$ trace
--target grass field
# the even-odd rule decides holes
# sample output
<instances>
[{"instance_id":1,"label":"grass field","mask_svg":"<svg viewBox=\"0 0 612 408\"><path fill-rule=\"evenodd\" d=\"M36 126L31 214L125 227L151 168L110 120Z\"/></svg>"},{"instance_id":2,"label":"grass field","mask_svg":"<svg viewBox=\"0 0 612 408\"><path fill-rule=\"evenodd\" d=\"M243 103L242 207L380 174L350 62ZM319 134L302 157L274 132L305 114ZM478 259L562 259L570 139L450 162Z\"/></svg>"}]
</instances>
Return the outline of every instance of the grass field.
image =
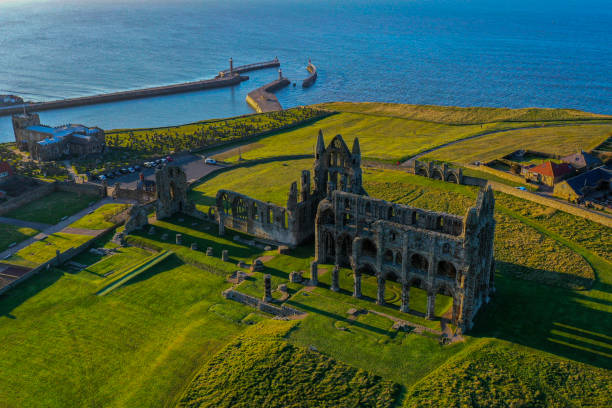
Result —
<instances>
[{"instance_id":1,"label":"grass field","mask_svg":"<svg viewBox=\"0 0 612 408\"><path fill-rule=\"evenodd\" d=\"M315 105L322 108L336 111L394 117L422 121L450 124L475 124L507 121L512 122L556 121L563 120L597 120L601 119L612 120L612 116L596 114L577 110L564 109L528 108L519 109L476 107L461 107L426 105L418 105L372 102L353 103L349 102L334 102Z\"/></svg>"},{"instance_id":2,"label":"grass field","mask_svg":"<svg viewBox=\"0 0 612 408\"><path fill-rule=\"evenodd\" d=\"M78 247L92 238L89 236L63 233L59 232L50 235L43 240L35 242L17 252L4 261L11 264L31 267L35 267L48 261L55 257L57 249L62 253L71 248Z\"/></svg>"},{"instance_id":3,"label":"grass field","mask_svg":"<svg viewBox=\"0 0 612 408\"><path fill-rule=\"evenodd\" d=\"M445 147L425 155L423 159L438 160L459 163L470 163L476 161L487 162L504 156L519 149L528 149L550 154L563 156L582 150L588 151L598 146L612 134L612 123L607 124L576 124L569 126L556 126L544 128L523 129L497 133L469 140L450 146Z\"/></svg>"},{"instance_id":4,"label":"grass field","mask_svg":"<svg viewBox=\"0 0 612 408\"><path fill-rule=\"evenodd\" d=\"M187 391L179 406L184 407L277 407L282 408L291 406L328 407L391 407L399 390L398 385L349 366L319 353L283 341L282 337L295 323L269 320L248 330L236 340L227 346L204 366Z\"/></svg>"},{"instance_id":5,"label":"grass field","mask_svg":"<svg viewBox=\"0 0 612 408\"><path fill-rule=\"evenodd\" d=\"M130 205L124 204L105 204L94 211L94 212L83 217L68 226L72 228L80 228L94 230L103 230L111 227L114 225L113 218L114 217L128 209Z\"/></svg>"},{"instance_id":6,"label":"grass field","mask_svg":"<svg viewBox=\"0 0 612 408\"><path fill-rule=\"evenodd\" d=\"M13 243L18 243L35 235L39 232L31 228L19 227L7 224L0 223L0 252L6 249Z\"/></svg>"},{"instance_id":7,"label":"grass field","mask_svg":"<svg viewBox=\"0 0 612 408\"><path fill-rule=\"evenodd\" d=\"M91 203L97 201L97 197L89 195L78 195L73 193L57 191L50 194L23 206L6 214L6 217L28 221L55 225L63 218L74 214L84 209Z\"/></svg>"}]
</instances>

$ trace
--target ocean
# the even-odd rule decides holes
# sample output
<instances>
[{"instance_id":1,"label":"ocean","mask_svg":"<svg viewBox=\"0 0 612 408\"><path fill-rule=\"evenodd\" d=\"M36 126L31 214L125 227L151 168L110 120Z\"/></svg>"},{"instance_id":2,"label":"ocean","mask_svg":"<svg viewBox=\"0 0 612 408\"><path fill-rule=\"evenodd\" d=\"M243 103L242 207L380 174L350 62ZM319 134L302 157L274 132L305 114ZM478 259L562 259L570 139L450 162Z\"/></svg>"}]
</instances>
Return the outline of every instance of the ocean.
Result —
<instances>
[{"instance_id":1,"label":"ocean","mask_svg":"<svg viewBox=\"0 0 612 408\"><path fill-rule=\"evenodd\" d=\"M276 93L284 108L327 101L369 101L468 106L523 107L560 107L612 114L612 4L607 0L526 1L455 0L369 1L309 0L212 1L107 0L0 0L0 93L13 93L30 100L42 101L210 78L226 67L231 56L236 66L279 57L284 75L298 83ZM278 77L275 68L246 74L252 79L234 87L39 113L44 124L81 123L106 129L171 125L253 112L245 102L246 93ZM319 77L313 88L301 89L308 57L318 67ZM9 116L0 118L0 142L14 140Z\"/></svg>"}]
</instances>

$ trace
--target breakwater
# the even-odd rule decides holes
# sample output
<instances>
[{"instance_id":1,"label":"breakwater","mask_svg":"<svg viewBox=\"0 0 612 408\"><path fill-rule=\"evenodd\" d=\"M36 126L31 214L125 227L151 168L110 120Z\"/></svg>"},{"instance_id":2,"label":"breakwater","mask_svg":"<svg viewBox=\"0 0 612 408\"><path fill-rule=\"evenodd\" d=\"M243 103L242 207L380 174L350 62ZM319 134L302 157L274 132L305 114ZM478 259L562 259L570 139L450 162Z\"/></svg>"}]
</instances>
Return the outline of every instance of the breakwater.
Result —
<instances>
[{"instance_id":1,"label":"breakwater","mask_svg":"<svg viewBox=\"0 0 612 408\"><path fill-rule=\"evenodd\" d=\"M280 62L276 59L271 61L263 62L241 66L234 68L230 76L230 70L220 72L218 76L212 79L203 80L163 86L123 91L89 96L64 99L46 102L32 103L15 105L8 107L0 108L0 116L5 116L18 113L23 112L24 108L31 112L66 108L80 106L97 104L158 96L181 93L225 87L236 85L250 78L239 74L245 72L279 66Z\"/></svg>"},{"instance_id":2,"label":"breakwater","mask_svg":"<svg viewBox=\"0 0 612 408\"><path fill-rule=\"evenodd\" d=\"M306 68L307 70L310 74L307 78L303 80L302 85L303 88L307 88L313 85L317 78L317 67L309 61L309 62Z\"/></svg>"},{"instance_id":3,"label":"breakwater","mask_svg":"<svg viewBox=\"0 0 612 408\"><path fill-rule=\"evenodd\" d=\"M290 82L287 78L282 77L249 93L246 98L246 101L256 112L261 113L282 110L282 107L273 92L290 84Z\"/></svg>"}]
</instances>

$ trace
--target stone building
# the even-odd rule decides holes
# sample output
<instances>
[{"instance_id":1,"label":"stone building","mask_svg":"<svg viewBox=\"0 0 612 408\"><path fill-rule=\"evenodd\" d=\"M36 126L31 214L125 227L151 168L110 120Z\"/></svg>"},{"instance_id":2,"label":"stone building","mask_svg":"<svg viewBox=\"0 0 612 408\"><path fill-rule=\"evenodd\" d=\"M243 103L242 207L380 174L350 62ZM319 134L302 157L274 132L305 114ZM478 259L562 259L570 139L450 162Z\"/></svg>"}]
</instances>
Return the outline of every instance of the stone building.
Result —
<instances>
[{"instance_id":1,"label":"stone building","mask_svg":"<svg viewBox=\"0 0 612 408\"><path fill-rule=\"evenodd\" d=\"M362 184L361 155L358 138L354 140L353 149L349 150L341 135L336 135L326 148L322 132L319 132L315 149L314 176L314 186L311 187L311 173L307 170L302 171L299 192L296 181L291 185L286 207L264 202L233 191L219 190L216 197L216 205L213 216L219 221L220 233L228 228L287 245L295 246L314 236L314 222L319 202L327 196L329 192L336 190L358 194L365 194Z\"/></svg>"},{"instance_id":2,"label":"stone building","mask_svg":"<svg viewBox=\"0 0 612 408\"><path fill-rule=\"evenodd\" d=\"M493 218L494 200L491 187L480 191L476 204L468 210L464 217L425 210L340 191L335 191L319 204L316 220L315 262L328 263L352 268L354 273L353 295L361 298L361 280L363 273L376 276L378 284L377 302L384 305L385 283L389 280L401 283L401 311L409 312L409 287L417 287L426 291L428 297L426 318L433 318L436 295L443 294L453 298L451 321L463 330L470 330L476 312L494 290L494 268L493 243L495 222Z\"/></svg>"},{"instance_id":3,"label":"stone building","mask_svg":"<svg viewBox=\"0 0 612 408\"><path fill-rule=\"evenodd\" d=\"M12 122L17 146L20 150L29 152L33 159L43 161L56 160L66 156L81 156L89 154L103 152L105 147L105 135L102 129L95 127L91 128L81 125L73 124L56 127L41 125L39 116L35 113L25 113L12 116Z\"/></svg>"}]
</instances>

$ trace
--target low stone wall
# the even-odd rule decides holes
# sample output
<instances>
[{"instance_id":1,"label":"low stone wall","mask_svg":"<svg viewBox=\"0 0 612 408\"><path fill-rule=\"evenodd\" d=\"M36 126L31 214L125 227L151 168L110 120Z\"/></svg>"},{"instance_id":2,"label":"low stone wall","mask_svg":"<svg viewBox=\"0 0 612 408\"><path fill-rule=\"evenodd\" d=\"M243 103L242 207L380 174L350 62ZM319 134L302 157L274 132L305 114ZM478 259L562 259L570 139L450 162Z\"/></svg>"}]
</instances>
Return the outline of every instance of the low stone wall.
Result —
<instances>
[{"instance_id":1,"label":"low stone wall","mask_svg":"<svg viewBox=\"0 0 612 408\"><path fill-rule=\"evenodd\" d=\"M18 197L13 198L8 200L0 205L0 217L31 202L39 199L51 193L56 190L55 182L52 183L46 183L43 185L25 193Z\"/></svg>"},{"instance_id":2,"label":"low stone wall","mask_svg":"<svg viewBox=\"0 0 612 408\"><path fill-rule=\"evenodd\" d=\"M485 172L496 176L516 183L525 184L526 180L519 176L513 175L503 171L492 168L487 166L483 166L465 165L465 167L473 170Z\"/></svg>"},{"instance_id":3,"label":"low stone wall","mask_svg":"<svg viewBox=\"0 0 612 408\"><path fill-rule=\"evenodd\" d=\"M56 182L55 191L60 191L69 192L73 193L80 194L92 195L100 197L105 197L105 192L103 187L99 185L91 183L86 183L80 184L72 182Z\"/></svg>"},{"instance_id":4,"label":"low stone wall","mask_svg":"<svg viewBox=\"0 0 612 408\"><path fill-rule=\"evenodd\" d=\"M119 225L114 225L113 227L100 231L97 235L92 237L91 239L77 247L71 248L62 253L57 256L33 269L22 276L18 279L5 286L0 289L0 295L8 291L12 288L43 271L47 270L52 267L61 265L61 264L66 262L90 248L94 241L99 237L117 228Z\"/></svg>"},{"instance_id":5,"label":"low stone wall","mask_svg":"<svg viewBox=\"0 0 612 408\"><path fill-rule=\"evenodd\" d=\"M305 315L306 313L287 306L283 304L279 307L272 305L252 296L244 294L231 288L226 290L222 293L225 298L228 299L234 300L247 305L258 309L266 313L285 318Z\"/></svg>"}]
</instances>

